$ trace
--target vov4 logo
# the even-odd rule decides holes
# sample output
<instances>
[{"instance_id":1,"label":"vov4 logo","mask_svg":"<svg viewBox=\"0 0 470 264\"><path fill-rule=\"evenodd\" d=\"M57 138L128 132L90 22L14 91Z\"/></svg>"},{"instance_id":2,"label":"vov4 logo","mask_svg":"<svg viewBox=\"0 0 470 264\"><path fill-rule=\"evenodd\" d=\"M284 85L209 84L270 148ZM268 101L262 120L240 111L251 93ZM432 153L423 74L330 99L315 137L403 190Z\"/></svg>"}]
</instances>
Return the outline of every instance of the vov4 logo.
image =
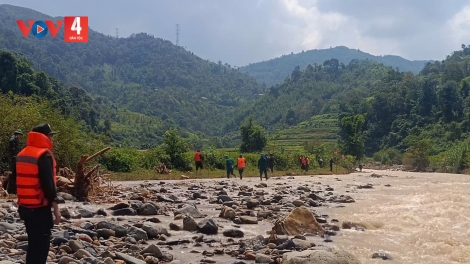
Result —
<instances>
[{"instance_id":1,"label":"vov4 logo","mask_svg":"<svg viewBox=\"0 0 470 264\"><path fill-rule=\"evenodd\" d=\"M26 39L28 35L31 32L33 36L39 39L43 38L50 32L51 36L55 38L61 27L64 23L64 42L88 42L88 16L67 16L62 20L56 20L55 24L52 20L36 20L28 20L28 25L22 20L18 20L16 21L20 30Z\"/></svg>"}]
</instances>

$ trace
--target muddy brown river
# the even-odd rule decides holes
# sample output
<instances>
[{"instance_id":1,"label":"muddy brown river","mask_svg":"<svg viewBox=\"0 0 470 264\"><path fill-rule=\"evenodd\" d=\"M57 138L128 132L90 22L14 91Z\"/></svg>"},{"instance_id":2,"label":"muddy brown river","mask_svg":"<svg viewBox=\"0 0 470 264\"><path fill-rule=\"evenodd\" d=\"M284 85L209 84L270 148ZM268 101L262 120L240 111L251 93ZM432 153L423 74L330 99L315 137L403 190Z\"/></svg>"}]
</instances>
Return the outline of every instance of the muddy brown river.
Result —
<instances>
[{"instance_id":1,"label":"muddy brown river","mask_svg":"<svg viewBox=\"0 0 470 264\"><path fill-rule=\"evenodd\" d=\"M436 264L443 263L470 263L470 177L466 175L435 173L419 173L395 171L366 170L348 175L314 176L296 176L295 179L268 180L268 187L275 187L272 183L285 182L293 185L310 184L319 182L323 185L328 184L341 193L346 192L355 199L355 203L343 204L346 206L317 207L317 212L342 221L352 221L365 226L366 231L359 231L351 229L342 229L328 245L347 250L354 254L365 264L386 263L431 263ZM257 234L266 235L266 231L271 229L270 223L261 223L255 226L244 226L246 234L251 237ZM385 261L380 259L372 259L372 254L378 252L386 252L394 259ZM252 186L260 182L256 177L242 180L232 179L238 183ZM192 249L179 249L182 264L191 259L187 253ZM218 212L211 206L203 210L210 215L217 216ZM356 185L373 184L373 189L358 189ZM126 182L125 185L132 185L138 182ZM372 172L382 177L371 177Z\"/></svg>"},{"instance_id":2,"label":"muddy brown river","mask_svg":"<svg viewBox=\"0 0 470 264\"><path fill-rule=\"evenodd\" d=\"M433 264L470 263L470 175L464 175L437 173L418 173L395 171L370 171L382 175L390 175L379 178L372 178L368 176L372 173L356 173L341 177L343 185L348 183L359 184L372 183L374 189L360 189L350 195L357 201L342 208L333 208L324 211L331 216L343 220L348 220L360 223L367 227L367 231L359 231L343 229L334 240L337 246L353 253L364 263L385 263L383 260L371 259L372 254L376 252L387 252L395 259L386 263L422 263ZM324 176L322 182L331 182L329 178Z\"/></svg>"},{"instance_id":3,"label":"muddy brown river","mask_svg":"<svg viewBox=\"0 0 470 264\"><path fill-rule=\"evenodd\" d=\"M313 207L318 215L328 215L328 220L337 219L341 222L352 221L365 229L342 229L330 238L334 241L327 243L317 236L308 236L307 239L319 245L334 247L351 252L364 264L389 263L437 264L470 263L470 177L466 175L435 173L418 173L395 171L368 170L345 175L303 176L272 178L267 181L267 187L261 189L268 195L276 194L275 188L281 186L290 186L294 189L301 185L308 185L312 190L323 189L328 185L334 188L334 193L350 195L355 203L324 203L328 206ZM171 263L198 263L204 258L203 251L213 252L217 249L237 249L237 245L227 243L227 238L219 234L211 237L221 242L203 243L198 247L192 242L173 246L160 245L161 250L171 253L175 260ZM237 197L237 186L244 185L252 187L260 183L259 178L229 179L214 179L174 181L150 181L145 184L153 187L166 186L169 194L173 194L184 200L189 185L203 183L208 192L201 191L210 197L214 189L207 186L216 185L223 181L232 181L238 183L228 190L228 196ZM221 230L234 227L232 222L218 217L220 204L211 204L201 201L197 206L200 212L215 219ZM168 228L170 223L181 224L182 219L176 220L171 212L169 215L156 215L162 221L158 225L166 227L171 235L169 239L184 239L191 240L197 233L184 231L173 231ZM267 236L273 225L269 220L263 220L254 225L241 225L240 229L245 233L244 239L253 238L257 235ZM143 190L139 186L143 181L114 182L114 185L133 186L132 192L138 193ZM140 216L121 217L118 222L123 225L144 221ZM211 257L218 263L232 263L236 260L227 254L217 255ZM381 252L388 254L393 260L372 259L372 254ZM95 222L117 218L112 216L101 218L91 218L71 221L86 221ZM112 204L94 204L85 206L92 209L109 208ZM76 202L68 202L60 206L72 209L84 204ZM373 188L358 188L368 184ZM156 243L159 241L147 241L147 243ZM293 195L292 200L299 199ZM255 261L245 261L250 264Z\"/></svg>"}]
</instances>

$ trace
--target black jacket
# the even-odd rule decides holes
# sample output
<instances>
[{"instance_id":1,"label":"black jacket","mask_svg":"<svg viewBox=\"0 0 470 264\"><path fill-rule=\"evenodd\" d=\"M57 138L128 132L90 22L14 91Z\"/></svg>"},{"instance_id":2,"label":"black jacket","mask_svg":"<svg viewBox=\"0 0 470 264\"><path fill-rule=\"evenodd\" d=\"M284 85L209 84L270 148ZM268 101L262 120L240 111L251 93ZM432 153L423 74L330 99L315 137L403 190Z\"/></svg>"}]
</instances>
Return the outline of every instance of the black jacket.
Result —
<instances>
[{"instance_id":1,"label":"black jacket","mask_svg":"<svg viewBox=\"0 0 470 264\"><path fill-rule=\"evenodd\" d=\"M53 179L54 171L52 158L49 153L45 152L38 160L38 165L39 175L41 186L43 190L45 198L47 198L49 202L50 207L52 202L57 200L57 192L55 184Z\"/></svg>"},{"instance_id":2,"label":"black jacket","mask_svg":"<svg viewBox=\"0 0 470 264\"><path fill-rule=\"evenodd\" d=\"M10 138L9 143L9 150L10 156L14 157L18 156L17 155L21 150L22 149L21 146L19 139L14 135Z\"/></svg>"}]
</instances>

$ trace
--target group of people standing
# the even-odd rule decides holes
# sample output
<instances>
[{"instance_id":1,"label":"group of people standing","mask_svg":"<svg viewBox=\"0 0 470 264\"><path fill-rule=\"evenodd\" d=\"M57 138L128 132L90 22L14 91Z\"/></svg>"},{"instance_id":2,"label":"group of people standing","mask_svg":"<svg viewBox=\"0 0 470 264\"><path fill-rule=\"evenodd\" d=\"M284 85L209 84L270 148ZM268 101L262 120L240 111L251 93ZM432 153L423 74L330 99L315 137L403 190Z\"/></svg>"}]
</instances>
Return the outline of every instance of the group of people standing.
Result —
<instances>
[{"instance_id":1,"label":"group of people standing","mask_svg":"<svg viewBox=\"0 0 470 264\"><path fill-rule=\"evenodd\" d=\"M301 155L299 159L300 161L301 170L304 172L308 172L308 171L310 167L310 161L309 157L308 157ZM330 170L331 171L333 171L333 164L335 163L333 158L331 158L329 162ZM323 168L323 159L321 158L319 158L318 162L320 166L320 168Z\"/></svg>"},{"instance_id":2,"label":"group of people standing","mask_svg":"<svg viewBox=\"0 0 470 264\"><path fill-rule=\"evenodd\" d=\"M265 155L267 154L262 153L259 158L257 164L258 169L260 174L260 180L262 180L263 173L267 181L268 178L267 173L269 169L273 174L275 163L275 159L273 154ZM230 176L237 177L234 173L234 160L227 155L225 157L226 165L225 163L227 178L230 178ZM239 154L236 165L238 170L240 179L244 178L243 177L243 173L246 167L246 159L243 154ZM199 149L194 155L195 166L196 168L196 176L199 172L203 167L202 161L203 163L204 158Z\"/></svg>"},{"instance_id":3,"label":"group of people standing","mask_svg":"<svg viewBox=\"0 0 470 264\"><path fill-rule=\"evenodd\" d=\"M257 162L257 166L260 174L260 180L262 180L263 173L266 179L268 179L267 175L268 171L274 172L274 167L276 163L275 159L273 154L267 154L262 153L259 158ZM225 167L226 167L227 178L230 178L230 176L237 177L234 173L234 160L227 155L225 157L226 163ZM243 154L239 154L236 165L238 170L240 179L244 178L243 177L243 173L246 167L246 160L243 156ZM308 172L310 168L310 164L311 160L308 156L301 155L299 158L300 167L303 172ZM204 159L199 149L194 155L194 159L196 168L196 176L199 172L203 167L203 161ZM330 171L333 171L333 164L335 163L332 157L329 162ZM324 162L322 158L319 158L318 162L321 168L323 168Z\"/></svg>"}]
</instances>

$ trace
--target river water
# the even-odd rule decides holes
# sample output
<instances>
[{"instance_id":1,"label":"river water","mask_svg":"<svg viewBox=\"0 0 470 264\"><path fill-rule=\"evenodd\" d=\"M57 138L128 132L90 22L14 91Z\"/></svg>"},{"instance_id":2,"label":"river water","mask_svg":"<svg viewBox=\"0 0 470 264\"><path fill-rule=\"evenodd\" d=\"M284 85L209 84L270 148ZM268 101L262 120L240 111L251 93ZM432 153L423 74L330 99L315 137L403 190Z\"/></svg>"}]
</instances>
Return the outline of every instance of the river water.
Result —
<instances>
[{"instance_id":1,"label":"river water","mask_svg":"<svg viewBox=\"0 0 470 264\"><path fill-rule=\"evenodd\" d=\"M286 177L279 179L271 179L266 182L270 188L263 189L272 194L272 188L281 185L290 186L294 189L301 185L307 185L314 189L325 189L326 184L333 187L335 193L349 195L355 199L356 203L340 204L331 204L327 207L315 207L317 214L329 216L329 220L337 219L341 222L348 221L354 222L365 227L364 231L349 229L341 229L336 236L332 236L333 243L325 243L319 237L313 242L343 249L352 253L364 264L388 263L425 264L441 264L470 263L470 175L434 173L415 173L409 172L368 170L347 175L297 176L293 179ZM176 246L170 251L180 261L176 263L195 263L203 256L199 253L189 253L194 247ZM264 220L257 225L247 225L242 228L247 239L259 234L266 236L273 225ZM231 227L231 222L218 218L218 205L201 205L199 209L211 217L217 218L218 223L226 228ZM255 178L240 179L230 179L240 184L252 186L259 183L259 179ZM173 237L190 239L195 234L185 231L170 231ZM226 255L212 257L219 263L233 263L234 259ZM373 259L372 255L378 252L384 252L392 256L392 260ZM169 222L174 222L173 215L167 216L158 215L162 222L160 225L168 227ZM224 179L206 179L189 182L210 182L215 183ZM119 182L125 186L136 186L143 182ZM373 189L359 189L358 185L373 184ZM200 251L212 249L203 247L195 249ZM160 181L149 181L157 186ZM370 177L374 173L382 177ZM175 195L182 196L174 189ZM181 192L187 188L182 186Z\"/></svg>"},{"instance_id":2,"label":"river water","mask_svg":"<svg viewBox=\"0 0 470 264\"><path fill-rule=\"evenodd\" d=\"M350 189L350 195L357 201L341 208L318 209L341 221L350 221L358 223L365 227L366 231L359 231L351 229L342 229L333 239L335 245L356 255L364 264L385 263L417 263L435 264L470 263L470 175L464 175L437 173L418 173L395 171L379 171L367 170L367 172L355 173L350 175L338 176L342 181L334 184L340 188ZM392 256L392 260L371 259L374 252L384 252ZM359 189L350 185L367 184L374 184L373 189ZM322 183L332 182L333 179L323 176ZM379 178L370 177L372 172L383 176Z\"/></svg>"}]
</instances>

